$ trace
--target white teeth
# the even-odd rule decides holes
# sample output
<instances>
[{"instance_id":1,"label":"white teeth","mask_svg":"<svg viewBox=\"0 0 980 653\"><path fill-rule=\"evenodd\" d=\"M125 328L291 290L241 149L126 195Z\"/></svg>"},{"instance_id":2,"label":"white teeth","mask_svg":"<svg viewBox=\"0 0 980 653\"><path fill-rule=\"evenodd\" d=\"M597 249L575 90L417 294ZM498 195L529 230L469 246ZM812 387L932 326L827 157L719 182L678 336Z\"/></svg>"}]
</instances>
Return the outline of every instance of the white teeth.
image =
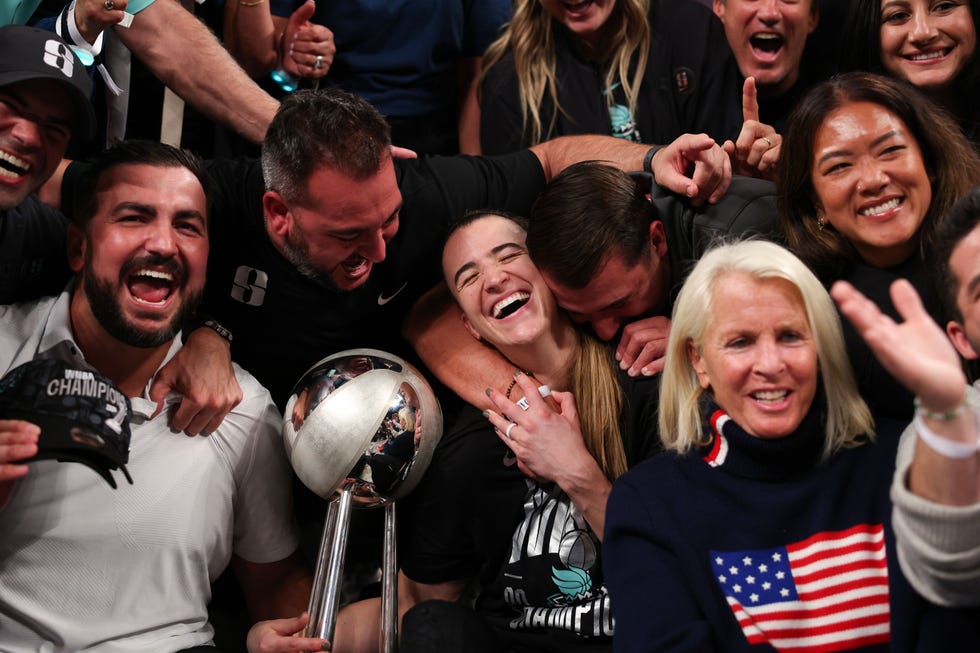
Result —
<instances>
[{"instance_id":1,"label":"white teeth","mask_svg":"<svg viewBox=\"0 0 980 653\"><path fill-rule=\"evenodd\" d=\"M774 402L779 401L786 397L789 391L785 390L775 390L773 391L762 391L756 392L751 395L755 400L766 402Z\"/></svg>"},{"instance_id":2,"label":"white teeth","mask_svg":"<svg viewBox=\"0 0 980 653\"><path fill-rule=\"evenodd\" d=\"M136 272L134 276L142 276L160 279L170 282L174 279L171 274L165 272L153 270L144 269Z\"/></svg>"},{"instance_id":3,"label":"white teeth","mask_svg":"<svg viewBox=\"0 0 980 653\"><path fill-rule=\"evenodd\" d=\"M499 318L503 312L505 308L516 302L524 302L530 299L530 294L525 292L517 292L513 294L495 304L492 309L492 314L494 318Z\"/></svg>"},{"instance_id":4,"label":"white teeth","mask_svg":"<svg viewBox=\"0 0 980 653\"><path fill-rule=\"evenodd\" d=\"M927 53L915 54L908 57L911 61L924 61L941 58L947 55L949 51L948 49L944 49Z\"/></svg>"},{"instance_id":5,"label":"white teeth","mask_svg":"<svg viewBox=\"0 0 980 653\"><path fill-rule=\"evenodd\" d=\"M133 298L136 302L141 303L148 305L156 306L163 305L166 301L166 299L162 300L158 302L151 302L134 295Z\"/></svg>"},{"instance_id":6,"label":"white teeth","mask_svg":"<svg viewBox=\"0 0 980 653\"><path fill-rule=\"evenodd\" d=\"M31 168L30 163L11 154L0 150L0 159L16 169L11 171L8 167L0 166L0 170L5 176L13 178L25 175Z\"/></svg>"},{"instance_id":7,"label":"white teeth","mask_svg":"<svg viewBox=\"0 0 980 653\"><path fill-rule=\"evenodd\" d=\"M895 198L893 199L878 205L859 210L859 214L867 216L875 216L880 215L896 207L900 204L901 200L900 198Z\"/></svg>"},{"instance_id":8,"label":"white teeth","mask_svg":"<svg viewBox=\"0 0 980 653\"><path fill-rule=\"evenodd\" d=\"M779 39L783 38L778 34L766 33L761 33L753 36L753 38L757 39L766 40L773 40Z\"/></svg>"}]
</instances>

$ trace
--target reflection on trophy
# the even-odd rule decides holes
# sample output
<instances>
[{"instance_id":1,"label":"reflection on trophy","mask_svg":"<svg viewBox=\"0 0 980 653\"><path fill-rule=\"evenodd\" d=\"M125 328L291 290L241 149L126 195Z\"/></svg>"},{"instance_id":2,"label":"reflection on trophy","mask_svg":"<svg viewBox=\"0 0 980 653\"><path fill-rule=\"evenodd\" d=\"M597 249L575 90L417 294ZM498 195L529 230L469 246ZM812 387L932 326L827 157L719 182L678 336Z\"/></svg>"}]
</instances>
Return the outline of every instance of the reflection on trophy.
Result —
<instances>
[{"instance_id":1,"label":"reflection on trophy","mask_svg":"<svg viewBox=\"0 0 980 653\"><path fill-rule=\"evenodd\" d=\"M414 489L431 460L432 453L442 434L443 414L430 386L416 369L397 356L370 348L339 352L316 363L296 385L284 411L283 436L288 457L297 476L311 491L330 501L317 561L309 608L310 620L304 635L333 640L351 508L382 506L386 509L382 577L382 608L381 651L393 653L397 641L395 500Z\"/></svg>"}]
</instances>

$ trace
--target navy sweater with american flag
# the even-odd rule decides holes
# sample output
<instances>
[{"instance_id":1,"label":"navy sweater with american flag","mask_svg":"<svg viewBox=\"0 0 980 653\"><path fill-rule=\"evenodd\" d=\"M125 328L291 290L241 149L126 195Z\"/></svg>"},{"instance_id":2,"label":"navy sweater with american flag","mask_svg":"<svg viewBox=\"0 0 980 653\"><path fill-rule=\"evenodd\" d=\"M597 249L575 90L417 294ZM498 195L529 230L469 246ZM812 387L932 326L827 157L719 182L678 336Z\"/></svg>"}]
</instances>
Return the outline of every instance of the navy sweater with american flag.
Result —
<instances>
[{"instance_id":1,"label":"navy sweater with american flag","mask_svg":"<svg viewBox=\"0 0 980 653\"><path fill-rule=\"evenodd\" d=\"M827 653L835 651L980 651L980 616L977 611L950 611L929 605L910 590L895 559L888 493L902 424L878 422L876 443L843 450L822 462L823 420L820 408L813 408L795 433L775 441L750 437L721 410L708 409L711 444L684 457L665 453L631 470L615 483L607 508L604 555L615 623L614 652L690 653L779 651L783 653Z\"/></svg>"}]
</instances>

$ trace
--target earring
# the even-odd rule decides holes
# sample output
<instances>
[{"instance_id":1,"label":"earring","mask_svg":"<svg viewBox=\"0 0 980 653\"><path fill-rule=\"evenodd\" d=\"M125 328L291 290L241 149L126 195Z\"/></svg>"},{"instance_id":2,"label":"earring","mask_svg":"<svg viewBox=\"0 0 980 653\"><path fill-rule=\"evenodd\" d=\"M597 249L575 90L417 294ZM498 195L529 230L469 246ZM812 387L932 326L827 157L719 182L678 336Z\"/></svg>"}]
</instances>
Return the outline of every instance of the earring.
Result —
<instances>
[{"instance_id":1,"label":"earring","mask_svg":"<svg viewBox=\"0 0 980 653\"><path fill-rule=\"evenodd\" d=\"M826 223L825 219L821 216L820 215L817 219L817 224L819 231L824 231L826 226Z\"/></svg>"}]
</instances>

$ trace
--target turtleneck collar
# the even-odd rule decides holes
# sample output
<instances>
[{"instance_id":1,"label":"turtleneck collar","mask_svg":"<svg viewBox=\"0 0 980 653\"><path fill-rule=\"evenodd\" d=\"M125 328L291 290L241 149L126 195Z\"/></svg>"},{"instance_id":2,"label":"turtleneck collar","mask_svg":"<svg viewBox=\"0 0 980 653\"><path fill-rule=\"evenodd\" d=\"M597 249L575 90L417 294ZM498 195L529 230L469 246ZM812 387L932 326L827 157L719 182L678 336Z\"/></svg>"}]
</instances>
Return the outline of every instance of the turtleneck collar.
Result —
<instances>
[{"instance_id":1,"label":"turtleneck collar","mask_svg":"<svg viewBox=\"0 0 980 653\"><path fill-rule=\"evenodd\" d=\"M762 439L749 434L715 403L714 398L706 395L702 402L702 413L706 424L705 431L709 443L699 449L699 454L710 466L722 468L735 475L766 481L782 481L806 472L820 463L825 441L825 419L822 394L817 396L807 414L794 432L778 439Z\"/></svg>"}]
</instances>

